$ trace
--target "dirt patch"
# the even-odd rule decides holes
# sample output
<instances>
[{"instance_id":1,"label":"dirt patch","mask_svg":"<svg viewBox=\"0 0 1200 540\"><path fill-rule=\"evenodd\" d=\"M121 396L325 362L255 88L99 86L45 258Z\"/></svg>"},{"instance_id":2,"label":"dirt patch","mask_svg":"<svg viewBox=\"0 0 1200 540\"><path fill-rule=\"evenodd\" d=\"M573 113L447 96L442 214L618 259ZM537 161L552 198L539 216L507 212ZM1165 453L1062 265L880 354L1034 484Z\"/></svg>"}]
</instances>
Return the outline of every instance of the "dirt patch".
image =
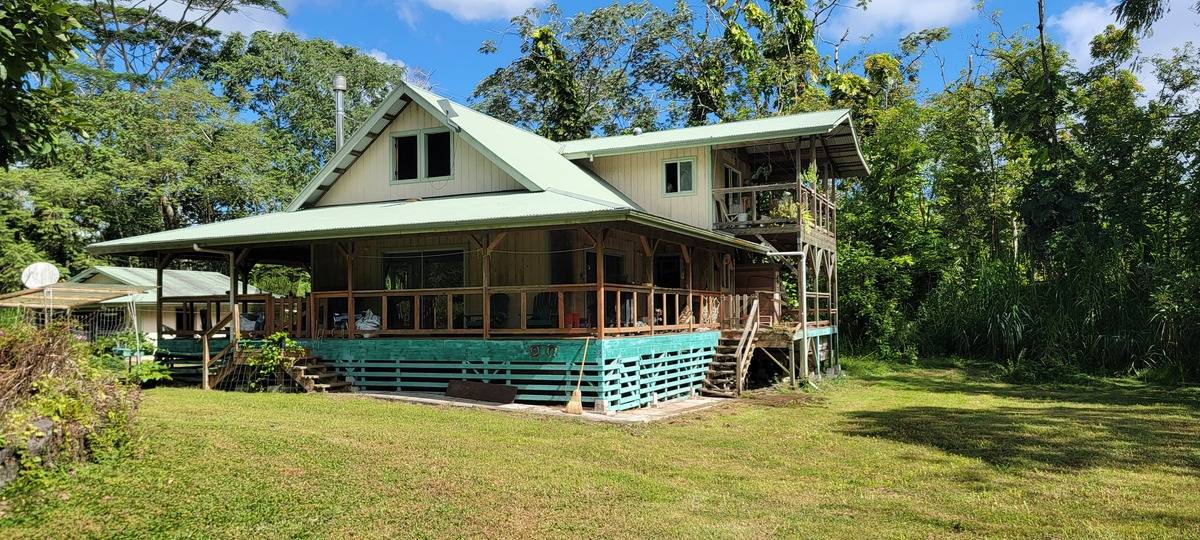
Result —
<instances>
[{"instance_id":1,"label":"dirt patch","mask_svg":"<svg viewBox=\"0 0 1200 540\"><path fill-rule=\"evenodd\" d=\"M748 404L782 408L793 407L800 407L821 406L827 401L827 397L810 394L795 392L784 392L764 391L744 394L742 399Z\"/></svg>"}]
</instances>

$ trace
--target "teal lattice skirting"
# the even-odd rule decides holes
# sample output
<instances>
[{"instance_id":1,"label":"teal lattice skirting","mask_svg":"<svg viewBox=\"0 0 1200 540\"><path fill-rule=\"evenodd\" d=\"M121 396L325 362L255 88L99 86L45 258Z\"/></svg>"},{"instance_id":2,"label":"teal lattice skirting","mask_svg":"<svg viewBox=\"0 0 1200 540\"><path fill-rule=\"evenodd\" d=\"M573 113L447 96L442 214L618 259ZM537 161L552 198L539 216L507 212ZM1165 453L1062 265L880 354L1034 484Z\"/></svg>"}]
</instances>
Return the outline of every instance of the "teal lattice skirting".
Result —
<instances>
[{"instance_id":1,"label":"teal lattice skirting","mask_svg":"<svg viewBox=\"0 0 1200 540\"><path fill-rule=\"evenodd\" d=\"M583 355L584 339L530 339L520 340L373 338L349 340L340 339L306 340L303 344L345 376L357 390L444 392L448 382L454 380L471 380L517 386L519 402L548 404L565 403L573 389ZM623 410L644 406L653 402L681 398L698 391L717 345L718 331L634 337L608 338L591 342L581 390L585 406L593 406L599 400L610 410ZM163 347L174 352L191 353L198 349L193 339L164 342Z\"/></svg>"}]
</instances>

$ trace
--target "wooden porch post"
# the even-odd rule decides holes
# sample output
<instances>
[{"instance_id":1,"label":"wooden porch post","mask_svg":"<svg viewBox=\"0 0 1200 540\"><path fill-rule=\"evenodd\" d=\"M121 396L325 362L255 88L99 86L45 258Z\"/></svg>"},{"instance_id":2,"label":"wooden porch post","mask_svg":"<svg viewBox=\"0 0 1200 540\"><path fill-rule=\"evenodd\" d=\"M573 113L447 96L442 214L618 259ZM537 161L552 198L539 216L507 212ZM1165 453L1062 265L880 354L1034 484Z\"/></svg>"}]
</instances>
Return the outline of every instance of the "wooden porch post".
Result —
<instances>
[{"instance_id":1,"label":"wooden porch post","mask_svg":"<svg viewBox=\"0 0 1200 540\"><path fill-rule=\"evenodd\" d=\"M808 335L807 276L807 249L802 247L799 259L798 295L800 304L801 334L801 364L805 377L809 376L808 363L809 350Z\"/></svg>"},{"instance_id":2,"label":"wooden porch post","mask_svg":"<svg viewBox=\"0 0 1200 540\"><path fill-rule=\"evenodd\" d=\"M649 302L647 307L649 320L650 334L654 336L656 320L655 307L656 303L653 265L655 252L658 244L658 239L652 245L645 235L639 235L639 239L641 243L645 256L646 266L645 271L646 277L646 281L649 286Z\"/></svg>"},{"instance_id":3,"label":"wooden porch post","mask_svg":"<svg viewBox=\"0 0 1200 540\"><path fill-rule=\"evenodd\" d=\"M507 234L505 232L501 232L494 235L485 235L482 241L478 241L483 251L482 285L483 297L483 319L482 323L483 327L483 334L485 339L490 338L491 324L490 291L489 293L491 266L491 254Z\"/></svg>"},{"instance_id":4,"label":"wooden porch post","mask_svg":"<svg viewBox=\"0 0 1200 540\"><path fill-rule=\"evenodd\" d=\"M337 247L342 251L346 264L347 314L347 339L354 339L355 321L354 288L353 283L353 259L356 252L356 245L354 241L350 241L349 248L343 247L340 242L336 243ZM419 301L414 303L414 309L418 308Z\"/></svg>"},{"instance_id":5,"label":"wooden porch post","mask_svg":"<svg viewBox=\"0 0 1200 540\"><path fill-rule=\"evenodd\" d=\"M679 244L682 258L686 267L686 280L688 292L687 299L687 308L691 315L688 325L689 331L693 331L697 314L692 312L693 300L693 282L692 259L690 248L683 244Z\"/></svg>"},{"instance_id":6,"label":"wooden porch post","mask_svg":"<svg viewBox=\"0 0 1200 540\"><path fill-rule=\"evenodd\" d=\"M605 243L608 231L606 228L601 228L600 233L597 238L596 245L596 266L597 298L596 302L597 310L596 331L597 339L603 339L605 335L605 282L606 278L605 273Z\"/></svg>"},{"instance_id":7,"label":"wooden porch post","mask_svg":"<svg viewBox=\"0 0 1200 540\"><path fill-rule=\"evenodd\" d=\"M163 322L163 289L164 267L168 264L169 260L161 254L156 254L156 287L155 292L156 296L155 305L156 318L155 331L155 340L157 345L161 345Z\"/></svg>"}]
</instances>

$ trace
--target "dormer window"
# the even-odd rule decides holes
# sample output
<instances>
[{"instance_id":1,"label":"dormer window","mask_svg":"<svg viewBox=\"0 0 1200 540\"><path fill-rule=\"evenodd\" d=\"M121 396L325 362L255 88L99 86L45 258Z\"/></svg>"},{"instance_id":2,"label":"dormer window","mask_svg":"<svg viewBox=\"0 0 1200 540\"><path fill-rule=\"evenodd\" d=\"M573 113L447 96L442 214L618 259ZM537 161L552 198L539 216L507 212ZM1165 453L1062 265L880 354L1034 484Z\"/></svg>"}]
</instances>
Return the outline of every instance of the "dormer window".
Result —
<instances>
[{"instance_id":1,"label":"dormer window","mask_svg":"<svg viewBox=\"0 0 1200 540\"><path fill-rule=\"evenodd\" d=\"M695 160L691 158L675 159L665 161L663 165L663 171L664 193L668 195L684 195L694 193Z\"/></svg>"},{"instance_id":2,"label":"dormer window","mask_svg":"<svg viewBox=\"0 0 1200 540\"><path fill-rule=\"evenodd\" d=\"M392 134L392 182L404 182L438 180L444 180L452 177L452 139L449 130L435 129Z\"/></svg>"}]
</instances>

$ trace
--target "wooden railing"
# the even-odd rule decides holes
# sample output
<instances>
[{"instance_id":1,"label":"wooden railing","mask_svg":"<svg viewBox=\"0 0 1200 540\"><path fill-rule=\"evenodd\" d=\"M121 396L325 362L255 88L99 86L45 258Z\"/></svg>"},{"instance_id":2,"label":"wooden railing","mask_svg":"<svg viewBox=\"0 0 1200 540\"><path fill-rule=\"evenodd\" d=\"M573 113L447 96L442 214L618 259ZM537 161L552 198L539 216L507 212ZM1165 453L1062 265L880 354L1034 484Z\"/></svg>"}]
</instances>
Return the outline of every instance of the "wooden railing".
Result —
<instances>
[{"instance_id":1,"label":"wooden railing","mask_svg":"<svg viewBox=\"0 0 1200 540\"><path fill-rule=\"evenodd\" d=\"M210 389L210 369L212 364L228 356L227 363L232 362L238 348L239 334L238 326L239 316L239 306L235 304L230 312L228 313L209 329L201 334L202 358L202 369L201 373L202 383L202 388L206 390ZM210 341L221 327L227 327L231 330L227 331L229 339L228 344L214 356L210 355Z\"/></svg>"},{"instance_id":2,"label":"wooden railing","mask_svg":"<svg viewBox=\"0 0 1200 540\"><path fill-rule=\"evenodd\" d=\"M751 359L755 345L756 335L760 325L758 314L760 305L756 294L746 315L735 355L736 363L736 387L735 391L738 396L742 393L747 373L747 368Z\"/></svg>"},{"instance_id":3,"label":"wooden railing","mask_svg":"<svg viewBox=\"0 0 1200 540\"><path fill-rule=\"evenodd\" d=\"M726 188L717 188L712 190L718 209L718 219L714 224L715 229L739 233L752 233L772 228L800 228L799 211L807 211L811 219L811 232L831 236L836 236L836 207L830 199L810 186L791 183L782 183Z\"/></svg>"},{"instance_id":4,"label":"wooden railing","mask_svg":"<svg viewBox=\"0 0 1200 540\"><path fill-rule=\"evenodd\" d=\"M236 329L241 337L261 337L281 330L294 337L339 338L421 335L474 336L554 335L558 336L589 335L596 333L597 287L594 283L534 286L505 286L479 287L314 292L307 298L275 298L268 295L244 295L236 297L238 315L227 313L214 322L209 322L228 301L226 296L174 298L164 297L164 301L207 306L207 310L192 316L208 316L200 325L203 330L164 331L177 337L196 337L206 341L224 333L231 319L239 322ZM741 320L750 302L740 296L713 291L605 283L604 322L606 335L632 335L716 329ZM253 323L243 316L249 310L256 316ZM485 333L484 316L489 320Z\"/></svg>"},{"instance_id":5,"label":"wooden railing","mask_svg":"<svg viewBox=\"0 0 1200 540\"><path fill-rule=\"evenodd\" d=\"M262 337L281 331L295 336L308 334L308 298L278 297L268 294L246 294L234 296L240 309L237 323L240 333L247 337ZM221 311L228 307L228 295L211 296L187 296L163 297L163 304L179 305L182 313L163 313L167 320L176 320L175 329L162 331L179 338L198 337L212 329L221 330L224 326L214 320L226 320Z\"/></svg>"},{"instance_id":6,"label":"wooden railing","mask_svg":"<svg viewBox=\"0 0 1200 540\"><path fill-rule=\"evenodd\" d=\"M359 337L395 335L484 335L484 317L489 335L584 335L594 333L596 326L597 288L595 283L534 286L491 286L486 291L481 287L426 289L316 292L312 294L312 326L319 337ZM659 288L649 286L605 283L604 322L606 333L622 335L718 328L722 293L712 291Z\"/></svg>"}]
</instances>

